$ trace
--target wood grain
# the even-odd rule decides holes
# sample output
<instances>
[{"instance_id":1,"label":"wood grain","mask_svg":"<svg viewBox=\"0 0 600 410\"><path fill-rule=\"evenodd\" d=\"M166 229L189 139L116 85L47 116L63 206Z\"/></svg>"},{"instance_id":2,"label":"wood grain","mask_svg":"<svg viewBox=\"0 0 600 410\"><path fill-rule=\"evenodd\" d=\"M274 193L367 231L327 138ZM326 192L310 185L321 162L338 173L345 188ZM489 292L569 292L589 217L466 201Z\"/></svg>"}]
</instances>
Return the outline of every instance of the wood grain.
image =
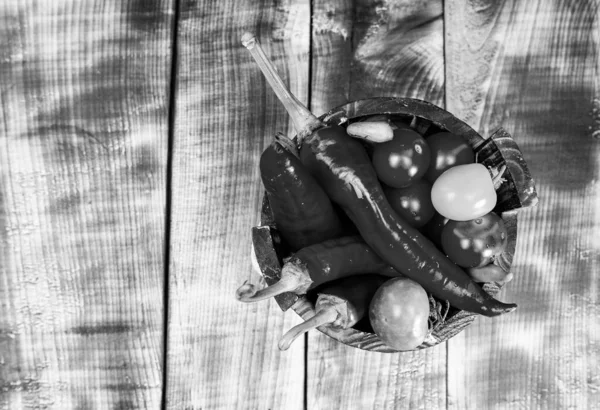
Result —
<instances>
[{"instance_id":1,"label":"wood grain","mask_svg":"<svg viewBox=\"0 0 600 410\"><path fill-rule=\"evenodd\" d=\"M79 1L56 2L0 2L0 249L0 409L100 409L159 408L162 392L164 225L171 37L172 1Z\"/></svg>"},{"instance_id":2,"label":"wood grain","mask_svg":"<svg viewBox=\"0 0 600 410\"><path fill-rule=\"evenodd\" d=\"M342 27L353 31L346 38L335 30L313 30L313 84L331 84L331 87L313 87L311 105L325 111L343 102L340 89L348 90L348 100L384 96L396 96L420 98L443 106L443 88L444 80L442 6L440 1L416 2L405 1L373 4L369 1L357 1L353 14L348 9L348 2L333 2L315 1L315 10L332 9L341 11L328 16L333 22L321 26ZM446 407L446 359L445 344L421 351L400 353L384 353L368 352L343 345L320 333L312 331L308 336L307 389L307 404L309 409L330 409L334 408L353 409L380 408L391 409L437 409ZM338 45L336 49L328 48L335 41ZM420 22L408 28L406 23ZM348 59L352 68L348 74Z\"/></svg>"},{"instance_id":3,"label":"wood grain","mask_svg":"<svg viewBox=\"0 0 600 410\"><path fill-rule=\"evenodd\" d=\"M375 408L530 409L595 409L600 401L600 329L599 325L600 219L600 10L600 0L501 1L379 0L301 0L204 2L195 0L23 1L0 1L0 409L107 409L160 408L163 392L171 409L352 409ZM399 354L370 353L342 345L316 331L284 353L277 351L279 335L301 320L292 310L283 314L274 301L248 306L234 300L235 289L245 280L259 281L250 264L251 227L258 224L262 194L257 159L276 131L294 132L285 113L238 39L244 30L254 30L294 92L319 115L347 101L376 96L417 97L442 105L487 137L502 126L517 140L535 180L540 202L536 208L519 212L518 241L513 266L514 280L502 289L499 298L519 303L519 310L504 317L479 320L447 344L422 351ZM175 95L170 262L164 261L172 42L176 25L178 50ZM162 381L164 314L169 313L167 383ZM169 306L164 308L165 266L168 270Z\"/></svg>"},{"instance_id":4,"label":"wood grain","mask_svg":"<svg viewBox=\"0 0 600 410\"><path fill-rule=\"evenodd\" d=\"M353 60L351 78L352 85L351 100L383 96L396 96L426 99L441 106L444 98L444 78L443 3L439 0L429 0L419 1L407 0L375 2L371 0L356 0L355 20L353 35Z\"/></svg>"},{"instance_id":5,"label":"wood grain","mask_svg":"<svg viewBox=\"0 0 600 410\"><path fill-rule=\"evenodd\" d=\"M598 321L600 306L598 298L600 249L598 238L600 215L598 184L600 150L597 137L600 127L598 114L600 59L599 1L572 1L497 2L487 1L446 2L447 107L456 115L465 119L486 137L501 125L514 137L522 150L538 190L539 206L519 213L518 239L513 268L515 279L503 289L500 299L517 302L520 308L509 315L491 320L482 319L448 343L448 407L459 409L512 408L597 408L600 398L599 358L600 332Z\"/></svg>"},{"instance_id":6,"label":"wood grain","mask_svg":"<svg viewBox=\"0 0 600 410\"><path fill-rule=\"evenodd\" d=\"M333 2L323 1L312 1L312 15L311 82L311 93L310 108L315 115L319 116L327 112L332 108L347 103L350 99L350 78L352 66L352 53L353 47L352 43L355 17L354 1L348 0L338 0Z\"/></svg>"},{"instance_id":7,"label":"wood grain","mask_svg":"<svg viewBox=\"0 0 600 410\"><path fill-rule=\"evenodd\" d=\"M292 326L291 313L284 314L273 300L246 306L235 299L235 290L246 280L259 281L259 273L253 273L250 260L251 228L258 225L263 189L260 179L258 162L261 154L277 131L293 132L286 113L240 40L244 31L253 31L296 95L306 103L308 94L309 2L289 1L275 2L182 2L179 21L175 130L174 136L169 299L167 409L300 409L304 407L304 344L301 340L283 355L276 347L279 337Z\"/></svg>"}]
</instances>

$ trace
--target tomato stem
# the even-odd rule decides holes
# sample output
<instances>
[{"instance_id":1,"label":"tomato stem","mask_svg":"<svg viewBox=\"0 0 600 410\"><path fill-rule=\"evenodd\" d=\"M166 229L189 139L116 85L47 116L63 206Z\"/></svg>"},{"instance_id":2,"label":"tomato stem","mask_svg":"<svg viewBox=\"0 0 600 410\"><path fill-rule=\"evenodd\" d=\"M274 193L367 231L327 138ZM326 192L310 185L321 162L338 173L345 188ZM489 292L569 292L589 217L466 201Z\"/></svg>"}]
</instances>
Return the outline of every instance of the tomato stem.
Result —
<instances>
[{"instance_id":1,"label":"tomato stem","mask_svg":"<svg viewBox=\"0 0 600 410\"><path fill-rule=\"evenodd\" d=\"M290 91L281 78L272 62L268 58L254 34L248 32L243 35L241 40L243 45L247 48L258 65L269 84L285 108L291 118L298 133L298 144L301 144L305 136L309 135L315 130L325 125L305 107Z\"/></svg>"},{"instance_id":2,"label":"tomato stem","mask_svg":"<svg viewBox=\"0 0 600 410\"><path fill-rule=\"evenodd\" d=\"M502 183L506 181L506 180L502 177L506 170L507 169L506 164L502 164L499 169L496 167L490 169L490 171L495 191L496 190L500 187Z\"/></svg>"}]
</instances>

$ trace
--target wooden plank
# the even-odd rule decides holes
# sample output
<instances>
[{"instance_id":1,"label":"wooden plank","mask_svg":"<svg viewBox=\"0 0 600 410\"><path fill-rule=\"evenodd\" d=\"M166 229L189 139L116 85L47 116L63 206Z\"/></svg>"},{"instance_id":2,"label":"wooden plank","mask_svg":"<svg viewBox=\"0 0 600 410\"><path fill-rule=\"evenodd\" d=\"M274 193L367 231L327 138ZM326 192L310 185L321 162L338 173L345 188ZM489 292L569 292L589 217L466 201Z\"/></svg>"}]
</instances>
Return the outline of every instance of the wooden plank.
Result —
<instances>
[{"instance_id":1,"label":"wooden plank","mask_svg":"<svg viewBox=\"0 0 600 410\"><path fill-rule=\"evenodd\" d=\"M410 0L386 2L374 7L373 2L368 0L357 0L356 5L353 38L354 47L352 73L352 100L377 96L398 96L416 98L425 98L438 105L443 105L444 97L444 65L443 52L444 48L443 35L444 28L443 13L443 2L439 0L426 0L417 2Z\"/></svg>"},{"instance_id":2,"label":"wooden plank","mask_svg":"<svg viewBox=\"0 0 600 410\"><path fill-rule=\"evenodd\" d=\"M252 227L258 225L263 190L258 167L259 157L276 131L292 131L287 115L248 52L240 43L242 32L252 30L300 100L308 100L309 2L288 1L276 2L234 1L224 2L182 2L179 21L176 113L173 158L173 179L168 344L167 407L173 409L268 409L301 409L304 403L304 344L300 341L286 355L279 352L277 342L282 333L291 326L290 314L283 314L274 300L245 306L234 298L235 289L248 279L258 283L259 273L252 273L250 256Z\"/></svg>"},{"instance_id":3,"label":"wooden plank","mask_svg":"<svg viewBox=\"0 0 600 410\"><path fill-rule=\"evenodd\" d=\"M350 0L337 0L332 2L312 1L312 17L311 80L310 84L311 92L310 108L315 115L319 116L327 112L332 108L344 104L350 100L350 80L352 64L352 49L354 11L354 2Z\"/></svg>"},{"instance_id":4,"label":"wooden plank","mask_svg":"<svg viewBox=\"0 0 600 410\"><path fill-rule=\"evenodd\" d=\"M167 150L172 1L64 1L58 2L0 2L0 237L0 409L96 409L159 408L162 391L163 303L165 180Z\"/></svg>"},{"instance_id":5,"label":"wooden plank","mask_svg":"<svg viewBox=\"0 0 600 410\"><path fill-rule=\"evenodd\" d=\"M534 178L540 199L537 207L519 214L517 247L513 266L514 280L503 288L500 299L519 303L519 309L507 316L488 320L483 319L449 342L448 365L449 407L459 409L512 408L596 408L600 402L600 362L599 291L600 245L598 235L600 220L600 193L598 189L600 148L597 139L600 132L599 107L600 75L600 2L592 0L574 2L537 0L529 2L506 1L446 2L447 105L450 111L463 118L486 136L501 126L511 133L521 148Z\"/></svg>"},{"instance_id":6,"label":"wooden plank","mask_svg":"<svg viewBox=\"0 0 600 410\"><path fill-rule=\"evenodd\" d=\"M313 18L313 57L312 106L317 115L349 100L381 96L398 96L420 98L442 106L444 79L442 8L442 1L414 2L404 1L378 7L367 1L359 1L354 5L348 1L325 2L315 0L313 14L321 19ZM324 409L339 408L350 409L383 408L387 409L446 408L446 353L444 344L421 351L392 354L369 352L343 345L314 330L308 337L307 388L308 409Z\"/></svg>"}]
</instances>

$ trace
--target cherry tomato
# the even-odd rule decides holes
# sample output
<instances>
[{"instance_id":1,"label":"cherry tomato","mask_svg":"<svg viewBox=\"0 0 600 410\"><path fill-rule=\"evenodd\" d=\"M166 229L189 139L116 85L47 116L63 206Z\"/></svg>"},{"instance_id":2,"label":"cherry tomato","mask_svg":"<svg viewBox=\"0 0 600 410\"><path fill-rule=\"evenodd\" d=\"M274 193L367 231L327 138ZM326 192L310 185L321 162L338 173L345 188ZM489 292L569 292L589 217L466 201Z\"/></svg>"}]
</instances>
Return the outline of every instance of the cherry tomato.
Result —
<instances>
[{"instance_id":1,"label":"cherry tomato","mask_svg":"<svg viewBox=\"0 0 600 410\"><path fill-rule=\"evenodd\" d=\"M402 218L409 224L415 228L419 228L426 224L433 216L435 211L431 202L431 184L425 180L418 180L409 186L404 188L392 188L385 186L383 188L387 199L392 207L398 214Z\"/></svg>"},{"instance_id":2,"label":"cherry tomato","mask_svg":"<svg viewBox=\"0 0 600 410\"><path fill-rule=\"evenodd\" d=\"M428 332L429 300L426 292L418 283L410 279L402 277L396 277L385 282L376 292L370 304L369 311L369 319L375 333L387 346L399 350L412 350L423 342Z\"/></svg>"},{"instance_id":3,"label":"cherry tomato","mask_svg":"<svg viewBox=\"0 0 600 410\"><path fill-rule=\"evenodd\" d=\"M416 132L410 129L402 128L397 128L394 132L394 138L390 141L385 142L374 145L372 162L377 175L382 182L391 187L398 188L407 186L411 183L421 178L426 172L430 162L430 153L426 141Z\"/></svg>"},{"instance_id":4,"label":"cherry tomato","mask_svg":"<svg viewBox=\"0 0 600 410\"><path fill-rule=\"evenodd\" d=\"M448 132L440 132L427 137L426 140L430 149L431 160L430 165L424 177L427 180L432 183L445 171L453 166L475 163L475 155L473 150L463 138L455 134Z\"/></svg>"},{"instance_id":5,"label":"cherry tomato","mask_svg":"<svg viewBox=\"0 0 600 410\"><path fill-rule=\"evenodd\" d=\"M472 164L460 165L450 168L437 178L432 187L432 203L437 212L451 220L460 221L467 221L478 218L492 211L496 204L497 197L489 171L484 165L477 163Z\"/></svg>"},{"instance_id":6,"label":"cherry tomato","mask_svg":"<svg viewBox=\"0 0 600 410\"><path fill-rule=\"evenodd\" d=\"M489 264L493 258L503 252L507 243L507 231L503 221L499 216L492 212L488 214L470 221L454 221L450 220L443 229L441 238L443 250L452 261L458 265L466 268L479 267Z\"/></svg>"}]
</instances>

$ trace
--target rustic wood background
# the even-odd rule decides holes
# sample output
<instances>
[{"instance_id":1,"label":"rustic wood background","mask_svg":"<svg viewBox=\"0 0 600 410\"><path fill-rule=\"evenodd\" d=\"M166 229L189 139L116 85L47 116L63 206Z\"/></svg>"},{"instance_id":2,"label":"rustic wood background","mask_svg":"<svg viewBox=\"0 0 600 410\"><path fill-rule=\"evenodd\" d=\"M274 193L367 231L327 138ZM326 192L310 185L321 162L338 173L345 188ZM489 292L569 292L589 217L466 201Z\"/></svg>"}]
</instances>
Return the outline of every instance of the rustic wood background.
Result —
<instances>
[{"instance_id":1,"label":"rustic wood background","mask_svg":"<svg viewBox=\"0 0 600 410\"><path fill-rule=\"evenodd\" d=\"M600 409L600 191L600 0L378 0L279 0L275 1L119 0L0 1L0 409L421 409ZM276 348L279 335L301 320L292 312L282 313L274 301L245 306L235 301L234 291L245 279L258 280L249 263L250 227L257 224L262 191L258 171L258 157L276 131L294 132L285 113L239 40L246 30L254 31L294 93L318 115L348 100L381 95L423 98L446 108L488 137L500 125L517 139L534 176L540 199L539 207L521 213L513 279L499 298L519 303L519 310L502 318L477 320L470 328L444 345L413 353L391 354L370 353L340 345L315 331L283 353Z\"/></svg>"}]
</instances>

